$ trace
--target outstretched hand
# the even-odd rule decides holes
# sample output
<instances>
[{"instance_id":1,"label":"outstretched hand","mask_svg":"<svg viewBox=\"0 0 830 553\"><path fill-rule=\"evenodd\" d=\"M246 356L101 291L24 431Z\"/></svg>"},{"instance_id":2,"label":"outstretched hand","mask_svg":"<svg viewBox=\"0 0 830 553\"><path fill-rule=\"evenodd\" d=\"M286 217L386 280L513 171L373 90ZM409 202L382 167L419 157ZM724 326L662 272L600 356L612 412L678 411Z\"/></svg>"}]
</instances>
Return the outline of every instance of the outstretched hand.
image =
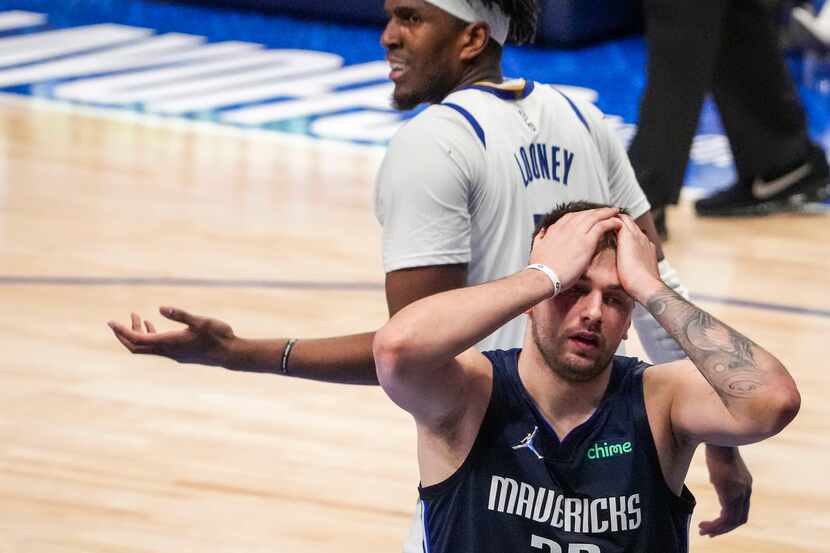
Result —
<instances>
[{"instance_id":1,"label":"outstretched hand","mask_svg":"<svg viewBox=\"0 0 830 553\"><path fill-rule=\"evenodd\" d=\"M530 262L545 264L555 271L560 280L562 290L569 288L584 274L593 258L600 240L606 233L618 230L622 225L618 208L600 208L568 213L547 229L540 230L534 238Z\"/></svg>"},{"instance_id":2,"label":"outstretched hand","mask_svg":"<svg viewBox=\"0 0 830 553\"><path fill-rule=\"evenodd\" d=\"M230 342L236 338L232 329L227 323L220 320L193 315L185 311L170 307L160 307L160 313L167 319L185 324L186 328L161 333L157 332L153 324L148 320L142 321L141 317L135 313L131 313L131 328L114 321L107 322L115 336L131 353L159 355L183 363L195 363L209 365L224 366L228 357Z\"/></svg>"}]
</instances>

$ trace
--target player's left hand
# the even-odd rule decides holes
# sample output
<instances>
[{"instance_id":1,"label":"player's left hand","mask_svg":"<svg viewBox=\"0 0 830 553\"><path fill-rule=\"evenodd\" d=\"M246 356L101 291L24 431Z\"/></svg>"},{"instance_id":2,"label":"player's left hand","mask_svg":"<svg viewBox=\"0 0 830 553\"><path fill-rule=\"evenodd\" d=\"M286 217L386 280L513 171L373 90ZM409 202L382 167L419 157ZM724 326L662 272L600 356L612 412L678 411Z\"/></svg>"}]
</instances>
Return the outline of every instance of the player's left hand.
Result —
<instances>
[{"instance_id":1,"label":"player's left hand","mask_svg":"<svg viewBox=\"0 0 830 553\"><path fill-rule=\"evenodd\" d=\"M567 213L547 229L540 230L534 238L530 259L531 264L542 263L552 268L560 279L562 290L566 290L575 283L585 271L593 258L600 240L606 233L617 231L622 224L618 217L619 209L607 207Z\"/></svg>"},{"instance_id":2,"label":"player's left hand","mask_svg":"<svg viewBox=\"0 0 830 553\"><path fill-rule=\"evenodd\" d=\"M747 522L750 505L750 499L752 491L752 477L749 471L736 448L728 448L706 445L706 459L711 482L716 490L721 508L720 516L713 520L699 522L699 534L712 537L724 534Z\"/></svg>"},{"instance_id":3,"label":"player's left hand","mask_svg":"<svg viewBox=\"0 0 830 553\"><path fill-rule=\"evenodd\" d=\"M160 313L167 319L184 324L187 327L165 332L157 332L153 324L148 320L143 321L138 314L132 313L130 327L112 320L108 324L115 336L130 353L158 355L169 358L181 363L194 363L207 365L228 367L231 361L233 346L238 340L230 326L221 320L194 315L181 309L170 307L160 307Z\"/></svg>"},{"instance_id":4,"label":"player's left hand","mask_svg":"<svg viewBox=\"0 0 830 553\"><path fill-rule=\"evenodd\" d=\"M656 247L640 229L629 215L619 215L622 225L617 234L617 266L620 282L623 287L630 296L643 305L653 291L665 287L660 278L657 264Z\"/></svg>"}]
</instances>

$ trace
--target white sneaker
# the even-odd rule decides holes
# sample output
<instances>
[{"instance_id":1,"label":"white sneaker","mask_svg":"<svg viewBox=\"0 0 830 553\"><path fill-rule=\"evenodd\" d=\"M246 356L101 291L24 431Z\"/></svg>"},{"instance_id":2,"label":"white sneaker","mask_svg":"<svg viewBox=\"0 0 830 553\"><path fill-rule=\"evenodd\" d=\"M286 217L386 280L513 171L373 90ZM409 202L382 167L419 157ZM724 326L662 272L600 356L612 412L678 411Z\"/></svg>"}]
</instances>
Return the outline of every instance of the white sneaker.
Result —
<instances>
[{"instance_id":1,"label":"white sneaker","mask_svg":"<svg viewBox=\"0 0 830 553\"><path fill-rule=\"evenodd\" d=\"M791 14L794 22L808 35L815 46L819 46L825 49L830 49L830 1L823 8L817 17L811 11L803 7L794 7Z\"/></svg>"}]
</instances>

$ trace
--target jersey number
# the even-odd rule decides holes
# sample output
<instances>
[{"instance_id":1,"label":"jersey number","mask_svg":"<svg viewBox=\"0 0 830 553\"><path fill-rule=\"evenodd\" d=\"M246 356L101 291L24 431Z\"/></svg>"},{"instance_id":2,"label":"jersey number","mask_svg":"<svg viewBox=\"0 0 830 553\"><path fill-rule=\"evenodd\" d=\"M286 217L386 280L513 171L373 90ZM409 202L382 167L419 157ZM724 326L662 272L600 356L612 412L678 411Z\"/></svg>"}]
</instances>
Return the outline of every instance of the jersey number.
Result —
<instances>
[{"instance_id":1,"label":"jersey number","mask_svg":"<svg viewBox=\"0 0 830 553\"><path fill-rule=\"evenodd\" d=\"M562 547L554 541L534 534L531 538L531 546L536 549L540 549L545 551L548 553L563 553ZM597 545L591 544L585 544L571 543L573 544L568 544L567 553L601 553L600 549Z\"/></svg>"}]
</instances>

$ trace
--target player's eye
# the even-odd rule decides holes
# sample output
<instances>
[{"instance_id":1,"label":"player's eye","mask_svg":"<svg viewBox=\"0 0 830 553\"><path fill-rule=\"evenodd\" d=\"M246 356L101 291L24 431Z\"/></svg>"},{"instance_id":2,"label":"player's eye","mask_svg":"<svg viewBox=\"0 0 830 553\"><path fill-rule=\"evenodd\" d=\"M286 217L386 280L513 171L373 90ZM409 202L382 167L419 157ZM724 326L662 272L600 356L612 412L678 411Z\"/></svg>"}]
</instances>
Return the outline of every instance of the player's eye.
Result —
<instances>
[{"instance_id":1,"label":"player's eye","mask_svg":"<svg viewBox=\"0 0 830 553\"><path fill-rule=\"evenodd\" d=\"M617 308L626 308L630 306L630 301L627 297L618 295L608 295L605 300L607 305Z\"/></svg>"},{"instance_id":2,"label":"player's eye","mask_svg":"<svg viewBox=\"0 0 830 553\"><path fill-rule=\"evenodd\" d=\"M588 292L586 287L578 285L575 285L565 292L569 294L576 297L584 295Z\"/></svg>"},{"instance_id":3,"label":"player's eye","mask_svg":"<svg viewBox=\"0 0 830 553\"><path fill-rule=\"evenodd\" d=\"M394 11L394 15L401 25L415 25L421 23L423 20L422 16L416 11L410 8L399 8Z\"/></svg>"}]
</instances>

